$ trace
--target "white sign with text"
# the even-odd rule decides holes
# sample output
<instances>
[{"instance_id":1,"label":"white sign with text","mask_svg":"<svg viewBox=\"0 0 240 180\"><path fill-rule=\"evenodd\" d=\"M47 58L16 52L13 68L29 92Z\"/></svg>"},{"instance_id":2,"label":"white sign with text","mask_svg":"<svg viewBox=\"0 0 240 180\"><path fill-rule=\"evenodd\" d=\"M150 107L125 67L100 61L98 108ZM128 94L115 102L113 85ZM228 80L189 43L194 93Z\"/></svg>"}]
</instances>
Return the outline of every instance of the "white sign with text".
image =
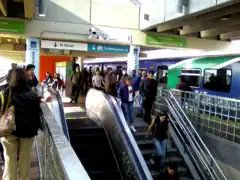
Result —
<instances>
[{"instance_id":1,"label":"white sign with text","mask_svg":"<svg viewBox=\"0 0 240 180\"><path fill-rule=\"evenodd\" d=\"M87 43L79 43L71 42L57 41L41 40L41 48L55 49L72 50L83 51L87 51L88 47Z\"/></svg>"}]
</instances>

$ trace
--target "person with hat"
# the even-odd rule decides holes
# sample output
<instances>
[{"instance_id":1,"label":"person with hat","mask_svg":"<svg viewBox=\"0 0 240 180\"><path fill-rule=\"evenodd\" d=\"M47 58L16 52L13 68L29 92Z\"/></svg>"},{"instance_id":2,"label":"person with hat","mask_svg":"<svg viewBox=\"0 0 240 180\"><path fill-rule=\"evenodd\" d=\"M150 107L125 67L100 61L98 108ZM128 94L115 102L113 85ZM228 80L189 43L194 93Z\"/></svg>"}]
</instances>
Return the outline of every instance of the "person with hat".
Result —
<instances>
[{"instance_id":1,"label":"person with hat","mask_svg":"<svg viewBox=\"0 0 240 180\"><path fill-rule=\"evenodd\" d=\"M160 160L159 164L156 164L160 166L160 170L164 168L164 164L163 162L165 157L167 146L167 142L169 142L169 146L171 145L170 136L170 127L169 123L168 116L167 112L160 112L156 117L156 118L152 120L151 124L149 126L147 131L146 138L148 138L148 135L150 131L152 132L154 147L155 145L156 150L157 151L152 154L152 158L150 159L150 163L153 165L155 165L155 160L157 156Z\"/></svg>"}]
</instances>

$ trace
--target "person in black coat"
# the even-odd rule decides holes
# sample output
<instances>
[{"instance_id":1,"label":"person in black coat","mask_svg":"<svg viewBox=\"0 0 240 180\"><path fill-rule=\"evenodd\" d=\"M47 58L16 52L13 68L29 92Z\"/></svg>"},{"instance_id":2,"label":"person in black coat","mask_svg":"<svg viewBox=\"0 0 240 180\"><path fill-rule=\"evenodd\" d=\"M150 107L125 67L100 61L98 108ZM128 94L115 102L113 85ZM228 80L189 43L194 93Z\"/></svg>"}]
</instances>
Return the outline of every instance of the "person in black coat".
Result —
<instances>
[{"instance_id":1,"label":"person in black coat","mask_svg":"<svg viewBox=\"0 0 240 180\"><path fill-rule=\"evenodd\" d=\"M3 179L16 179L17 175L17 171L19 168L19 173L20 179L29 179L30 164L31 160L31 155L34 138L38 133L41 126L41 120L40 118L41 114L40 103L42 98L34 91L32 91L28 84L28 78L25 69L21 68L16 68L12 73L10 81L5 89L1 91L0 102L1 102L0 109L2 110L1 114L3 114L9 107L13 108L14 122L15 126L12 130L11 135L5 136L1 138L2 145L4 150L5 166L5 170L3 175Z\"/></svg>"}]
</instances>

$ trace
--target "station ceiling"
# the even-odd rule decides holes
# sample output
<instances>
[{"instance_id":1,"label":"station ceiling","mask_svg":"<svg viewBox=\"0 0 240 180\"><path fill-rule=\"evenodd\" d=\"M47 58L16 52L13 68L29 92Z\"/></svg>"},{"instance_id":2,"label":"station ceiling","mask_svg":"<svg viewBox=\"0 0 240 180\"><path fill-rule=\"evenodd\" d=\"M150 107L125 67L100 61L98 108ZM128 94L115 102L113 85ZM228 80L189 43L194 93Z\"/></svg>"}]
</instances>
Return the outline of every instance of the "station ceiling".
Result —
<instances>
[{"instance_id":1,"label":"station ceiling","mask_svg":"<svg viewBox=\"0 0 240 180\"><path fill-rule=\"evenodd\" d=\"M232 3L227 5L215 8L200 12L170 21L150 28L148 31L184 36L189 37L195 37L203 39L211 39L225 41L235 40L240 38L240 1L232 1Z\"/></svg>"},{"instance_id":2,"label":"station ceiling","mask_svg":"<svg viewBox=\"0 0 240 180\"><path fill-rule=\"evenodd\" d=\"M5 17L17 18L28 19L33 19L35 7L35 0L0 0L0 16Z\"/></svg>"}]
</instances>

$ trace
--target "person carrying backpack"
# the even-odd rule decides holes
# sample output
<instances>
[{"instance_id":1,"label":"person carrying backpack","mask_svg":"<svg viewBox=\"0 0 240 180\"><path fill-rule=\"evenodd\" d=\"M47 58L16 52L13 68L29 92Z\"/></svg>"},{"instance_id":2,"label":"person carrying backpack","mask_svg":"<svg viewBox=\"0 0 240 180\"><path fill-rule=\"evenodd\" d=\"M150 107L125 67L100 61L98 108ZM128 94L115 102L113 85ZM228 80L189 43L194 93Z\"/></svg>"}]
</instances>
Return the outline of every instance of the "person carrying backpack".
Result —
<instances>
[{"instance_id":1,"label":"person carrying backpack","mask_svg":"<svg viewBox=\"0 0 240 180\"><path fill-rule=\"evenodd\" d=\"M1 93L0 99L1 105L1 116L0 120L1 122L0 135L3 148L4 149L5 167L2 179L5 180L15 180L17 176L17 171L19 168L19 175L21 180L25 180L29 179L29 175L32 149L34 138L38 133L38 131L41 125L41 121L40 117L41 115L40 102L44 100L37 95L36 91L32 91L28 84L28 78L26 72L23 68L16 68L12 73L10 81L5 89Z\"/></svg>"}]
</instances>

